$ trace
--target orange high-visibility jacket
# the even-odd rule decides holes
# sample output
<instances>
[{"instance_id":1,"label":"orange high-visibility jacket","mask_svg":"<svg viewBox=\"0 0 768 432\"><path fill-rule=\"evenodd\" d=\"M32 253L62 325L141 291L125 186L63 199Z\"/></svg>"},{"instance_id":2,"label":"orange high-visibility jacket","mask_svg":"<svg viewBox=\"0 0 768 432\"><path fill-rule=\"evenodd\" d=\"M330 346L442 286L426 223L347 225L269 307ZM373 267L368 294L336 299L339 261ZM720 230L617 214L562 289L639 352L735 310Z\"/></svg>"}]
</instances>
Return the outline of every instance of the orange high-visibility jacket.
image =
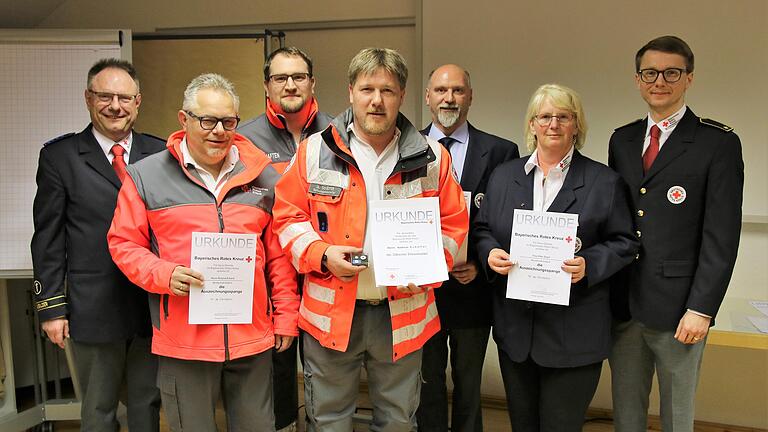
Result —
<instances>
[{"instance_id":1,"label":"orange high-visibility jacket","mask_svg":"<svg viewBox=\"0 0 768 432\"><path fill-rule=\"evenodd\" d=\"M292 163L276 186L276 201L273 209L274 229L284 250L300 273L306 274L298 324L327 348L342 351L347 350L356 301L357 277L348 283L342 281L323 268L322 257L330 245L363 246L366 225L367 201L364 179L350 150L347 127L354 117L349 109L333 120L329 127L302 142ZM462 191L452 172L449 153L436 141L426 138L400 113L396 123L401 133L399 141L399 158L394 170L384 184L385 199L439 197L442 236L446 261L449 271L468 230L468 217ZM421 348L426 341L441 328L433 293L429 288L419 294L405 294L389 286L387 292L392 323L393 361ZM427 287L437 288L439 283Z\"/></svg>"}]
</instances>

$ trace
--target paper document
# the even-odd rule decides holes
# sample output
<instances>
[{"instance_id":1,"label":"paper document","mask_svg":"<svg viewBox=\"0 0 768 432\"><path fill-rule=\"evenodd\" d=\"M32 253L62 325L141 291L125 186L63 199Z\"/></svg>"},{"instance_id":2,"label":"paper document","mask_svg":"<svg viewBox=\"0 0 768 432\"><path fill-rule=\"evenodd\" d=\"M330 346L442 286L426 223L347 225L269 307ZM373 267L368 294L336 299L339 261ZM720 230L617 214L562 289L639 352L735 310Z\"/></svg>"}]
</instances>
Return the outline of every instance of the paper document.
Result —
<instances>
[{"instance_id":1,"label":"paper document","mask_svg":"<svg viewBox=\"0 0 768 432\"><path fill-rule=\"evenodd\" d=\"M564 305L569 305L571 282L571 274L560 269L564 260L573 258L577 240L578 214L543 212L515 209L510 248L510 259L518 263L509 271L506 298Z\"/></svg>"},{"instance_id":2,"label":"paper document","mask_svg":"<svg viewBox=\"0 0 768 432\"><path fill-rule=\"evenodd\" d=\"M440 219L439 199L435 197L423 198L370 201L370 211L371 219L367 222L374 224L371 230L375 281L376 285L387 286L405 285L412 283L419 285L429 284L447 280L448 275L443 246Z\"/></svg>"},{"instance_id":3,"label":"paper document","mask_svg":"<svg viewBox=\"0 0 768 432\"><path fill-rule=\"evenodd\" d=\"M247 324L252 322L254 275L256 260L256 246L257 238L255 234L237 234L192 232L191 268L202 273L205 281L203 287L191 286L189 296L189 324Z\"/></svg>"}]
</instances>

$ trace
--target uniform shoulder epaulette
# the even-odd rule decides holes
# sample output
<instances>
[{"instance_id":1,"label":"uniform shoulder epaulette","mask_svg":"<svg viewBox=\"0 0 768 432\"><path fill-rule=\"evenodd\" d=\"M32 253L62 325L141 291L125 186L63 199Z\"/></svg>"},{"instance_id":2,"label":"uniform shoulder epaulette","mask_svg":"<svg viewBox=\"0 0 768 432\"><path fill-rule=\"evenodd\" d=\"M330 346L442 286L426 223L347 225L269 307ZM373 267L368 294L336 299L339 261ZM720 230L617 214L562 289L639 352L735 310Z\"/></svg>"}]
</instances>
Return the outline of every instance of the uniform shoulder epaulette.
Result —
<instances>
[{"instance_id":1,"label":"uniform shoulder epaulette","mask_svg":"<svg viewBox=\"0 0 768 432\"><path fill-rule=\"evenodd\" d=\"M700 118L700 123L706 125L717 128L726 132L730 132L733 131L733 127L724 124L711 119L705 118Z\"/></svg>"},{"instance_id":2,"label":"uniform shoulder epaulette","mask_svg":"<svg viewBox=\"0 0 768 432\"><path fill-rule=\"evenodd\" d=\"M164 142L167 140L154 135L146 133L141 133L141 135L147 137L156 139L160 141Z\"/></svg>"},{"instance_id":3,"label":"uniform shoulder epaulette","mask_svg":"<svg viewBox=\"0 0 768 432\"><path fill-rule=\"evenodd\" d=\"M70 132L54 138L44 143L43 146L44 147L56 142L63 140L72 136L76 134L74 132Z\"/></svg>"},{"instance_id":4,"label":"uniform shoulder epaulette","mask_svg":"<svg viewBox=\"0 0 768 432\"><path fill-rule=\"evenodd\" d=\"M615 131L632 126L645 120L644 118L640 118L617 128L616 127Z\"/></svg>"}]
</instances>

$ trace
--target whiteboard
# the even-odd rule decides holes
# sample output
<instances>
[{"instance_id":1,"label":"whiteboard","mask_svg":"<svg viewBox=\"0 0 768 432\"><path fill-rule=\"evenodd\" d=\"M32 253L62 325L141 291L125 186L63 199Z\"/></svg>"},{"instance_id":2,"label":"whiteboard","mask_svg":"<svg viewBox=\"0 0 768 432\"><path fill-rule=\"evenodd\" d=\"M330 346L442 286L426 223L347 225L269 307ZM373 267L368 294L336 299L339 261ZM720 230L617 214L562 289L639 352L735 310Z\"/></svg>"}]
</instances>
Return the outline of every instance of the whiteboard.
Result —
<instances>
[{"instance_id":1,"label":"whiteboard","mask_svg":"<svg viewBox=\"0 0 768 432\"><path fill-rule=\"evenodd\" d=\"M33 229L32 204L36 189L35 177L40 149L44 143L65 133L81 131L90 121L84 99L87 71L99 59L107 57L124 58L127 51L121 47L122 36L115 29L107 40L79 37L84 31L75 32L81 42L65 37L46 38L42 40L29 41L0 37L0 142L0 273L11 276L17 272L28 273L32 268L30 245Z\"/></svg>"}]
</instances>

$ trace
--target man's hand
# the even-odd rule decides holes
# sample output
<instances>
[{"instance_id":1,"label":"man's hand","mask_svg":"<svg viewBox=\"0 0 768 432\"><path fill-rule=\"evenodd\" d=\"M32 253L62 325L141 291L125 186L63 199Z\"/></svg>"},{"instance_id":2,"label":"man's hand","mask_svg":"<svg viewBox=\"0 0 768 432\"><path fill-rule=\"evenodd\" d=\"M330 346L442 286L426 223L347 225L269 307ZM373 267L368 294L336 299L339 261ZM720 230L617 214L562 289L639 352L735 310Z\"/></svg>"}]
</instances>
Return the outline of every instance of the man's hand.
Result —
<instances>
[{"instance_id":1,"label":"man's hand","mask_svg":"<svg viewBox=\"0 0 768 432\"><path fill-rule=\"evenodd\" d=\"M572 259L564 260L564 265L560 267L564 271L571 274L571 281L573 285L583 279L585 275L586 263L584 258L580 256L576 256Z\"/></svg>"},{"instance_id":2,"label":"man's hand","mask_svg":"<svg viewBox=\"0 0 768 432\"><path fill-rule=\"evenodd\" d=\"M61 348L65 348L64 339L69 337L69 327L67 318L61 317L42 322L41 326L44 331L50 340Z\"/></svg>"},{"instance_id":3,"label":"man's hand","mask_svg":"<svg viewBox=\"0 0 768 432\"><path fill-rule=\"evenodd\" d=\"M348 282L354 279L355 275L361 272L367 268L366 266L356 266L351 264L347 259L347 254L358 253L362 253L362 249L351 246L338 246L334 245L328 247L325 252L326 260L325 265L332 274L344 282Z\"/></svg>"},{"instance_id":4,"label":"man's hand","mask_svg":"<svg viewBox=\"0 0 768 432\"><path fill-rule=\"evenodd\" d=\"M275 335L275 349L277 353L282 352L288 349L291 345L294 339L294 336Z\"/></svg>"},{"instance_id":5,"label":"man's hand","mask_svg":"<svg viewBox=\"0 0 768 432\"><path fill-rule=\"evenodd\" d=\"M410 283L406 286L397 286L397 288L400 292L408 294L417 294L425 292L429 288L425 288L414 284L415 283Z\"/></svg>"},{"instance_id":6,"label":"man's hand","mask_svg":"<svg viewBox=\"0 0 768 432\"><path fill-rule=\"evenodd\" d=\"M475 279L477 275L478 271L477 267L476 262L472 261L468 261L467 263L455 265L450 273L458 282L465 285L469 283Z\"/></svg>"},{"instance_id":7,"label":"man's hand","mask_svg":"<svg viewBox=\"0 0 768 432\"><path fill-rule=\"evenodd\" d=\"M707 334L710 326L711 318L702 316L692 312L686 311L679 323L674 336L678 341L684 344L695 344L703 340Z\"/></svg>"},{"instance_id":8,"label":"man's hand","mask_svg":"<svg viewBox=\"0 0 768 432\"><path fill-rule=\"evenodd\" d=\"M495 248L490 251L488 258L488 264L491 269L495 272L501 275L507 275L515 264L517 263L509 260L509 255L507 252L499 248Z\"/></svg>"},{"instance_id":9,"label":"man's hand","mask_svg":"<svg viewBox=\"0 0 768 432\"><path fill-rule=\"evenodd\" d=\"M172 273L169 283L169 288L172 294L176 296L188 296L189 294L190 285L202 286L204 281L203 275L200 273L187 267L181 266L177 266Z\"/></svg>"}]
</instances>

